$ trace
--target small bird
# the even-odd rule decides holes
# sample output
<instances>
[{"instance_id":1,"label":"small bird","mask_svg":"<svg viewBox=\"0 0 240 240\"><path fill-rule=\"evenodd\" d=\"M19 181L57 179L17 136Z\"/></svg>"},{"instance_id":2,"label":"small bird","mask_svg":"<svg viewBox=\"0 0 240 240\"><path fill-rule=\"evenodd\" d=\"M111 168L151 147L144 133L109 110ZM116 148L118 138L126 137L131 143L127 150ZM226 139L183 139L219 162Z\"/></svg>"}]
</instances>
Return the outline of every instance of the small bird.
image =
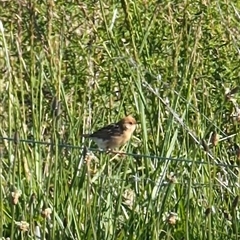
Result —
<instances>
[{"instance_id":1,"label":"small bird","mask_svg":"<svg viewBox=\"0 0 240 240\"><path fill-rule=\"evenodd\" d=\"M100 149L107 150L112 150L116 148L118 148L122 146L127 142L129 141L132 135L136 128L137 123L135 119L130 115L128 115L116 123L113 123L102 128L91 134L83 134L83 137L87 137L93 140L97 144Z\"/></svg>"}]
</instances>

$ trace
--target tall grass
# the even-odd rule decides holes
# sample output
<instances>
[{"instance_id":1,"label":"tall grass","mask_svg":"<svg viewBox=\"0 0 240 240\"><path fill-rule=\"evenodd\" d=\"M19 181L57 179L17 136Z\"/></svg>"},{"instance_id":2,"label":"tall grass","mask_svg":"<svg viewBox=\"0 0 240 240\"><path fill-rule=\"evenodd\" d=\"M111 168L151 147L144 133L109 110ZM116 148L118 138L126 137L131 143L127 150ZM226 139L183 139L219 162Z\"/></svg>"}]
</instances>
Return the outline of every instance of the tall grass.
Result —
<instances>
[{"instance_id":1,"label":"tall grass","mask_svg":"<svg viewBox=\"0 0 240 240\"><path fill-rule=\"evenodd\" d=\"M24 1L3 1L1 5L0 92L1 101L0 148L0 238L5 239L182 239L188 240L201 239L240 239L239 197L240 193L239 151L239 67L240 57L239 30L240 6L238 1L85 1ZM127 153L122 155L110 154L98 151L95 145L81 137L82 133L91 132L130 113L138 120L138 128L130 142L122 149Z\"/></svg>"}]
</instances>

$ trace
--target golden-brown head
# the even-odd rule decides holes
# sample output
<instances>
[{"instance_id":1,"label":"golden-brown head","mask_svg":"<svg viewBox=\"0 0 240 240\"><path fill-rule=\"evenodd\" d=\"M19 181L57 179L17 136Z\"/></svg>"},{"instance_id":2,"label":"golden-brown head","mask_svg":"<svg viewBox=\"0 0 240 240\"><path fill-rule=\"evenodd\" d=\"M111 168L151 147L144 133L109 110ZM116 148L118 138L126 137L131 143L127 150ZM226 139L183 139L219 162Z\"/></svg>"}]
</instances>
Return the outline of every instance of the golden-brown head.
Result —
<instances>
[{"instance_id":1,"label":"golden-brown head","mask_svg":"<svg viewBox=\"0 0 240 240\"><path fill-rule=\"evenodd\" d=\"M99 148L107 150L121 147L123 145L130 140L131 137L136 128L137 123L135 119L130 115L129 115L120 120L119 122L108 125L87 136L88 135L83 136L88 137L95 141Z\"/></svg>"},{"instance_id":2,"label":"golden-brown head","mask_svg":"<svg viewBox=\"0 0 240 240\"><path fill-rule=\"evenodd\" d=\"M130 114L129 116L127 116L120 120L117 124L119 124L119 126L120 126L126 131L131 132L131 134L135 131L137 122L136 121Z\"/></svg>"}]
</instances>

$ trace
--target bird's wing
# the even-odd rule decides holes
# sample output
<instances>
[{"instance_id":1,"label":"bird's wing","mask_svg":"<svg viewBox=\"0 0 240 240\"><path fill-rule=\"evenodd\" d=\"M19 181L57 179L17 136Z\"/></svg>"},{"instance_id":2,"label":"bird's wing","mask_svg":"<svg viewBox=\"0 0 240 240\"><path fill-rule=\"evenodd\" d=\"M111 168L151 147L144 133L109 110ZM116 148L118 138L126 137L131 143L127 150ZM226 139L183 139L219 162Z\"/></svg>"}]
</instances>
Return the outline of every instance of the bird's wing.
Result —
<instances>
[{"instance_id":1,"label":"bird's wing","mask_svg":"<svg viewBox=\"0 0 240 240\"><path fill-rule=\"evenodd\" d=\"M91 133L90 137L106 139L106 140L111 138L114 137L120 136L123 132L122 128L117 124L111 124L109 125L104 127L98 130L92 134Z\"/></svg>"}]
</instances>

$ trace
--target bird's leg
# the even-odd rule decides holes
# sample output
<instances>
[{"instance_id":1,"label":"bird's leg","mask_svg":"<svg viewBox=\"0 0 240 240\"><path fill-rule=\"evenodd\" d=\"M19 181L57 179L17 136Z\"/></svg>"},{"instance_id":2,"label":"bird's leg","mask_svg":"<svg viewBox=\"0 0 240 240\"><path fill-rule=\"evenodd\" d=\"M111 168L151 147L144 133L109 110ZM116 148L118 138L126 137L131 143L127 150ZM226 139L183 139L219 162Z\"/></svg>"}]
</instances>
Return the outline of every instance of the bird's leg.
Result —
<instances>
[{"instance_id":1,"label":"bird's leg","mask_svg":"<svg viewBox=\"0 0 240 240\"><path fill-rule=\"evenodd\" d=\"M116 151L110 151L113 153L120 156L121 157L122 157L127 154L123 151L119 150Z\"/></svg>"},{"instance_id":2,"label":"bird's leg","mask_svg":"<svg viewBox=\"0 0 240 240\"><path fill-rule=\"evenodd\" d=\"M123 151L118 151L118 155L121 157L125 157L123 156L127 154Z\"/></svg>"},{"instance_id":3,"label":"bird's leg","mask_svg":"<svg viewBox=\"0 0 240 240\"><path fill-rule=\"evenodd\" d=\"M117 150L117 151L112 150L111 152L113 155L114 156L110 159L110 163L111 162L116 159L120 159L119 158L121 159L125 154L126 156L126 153L122 151Z\"/></svg>"},{"instance_id":4,"label":"bird's leg","mask_svg":"<svg viewBox=\"0 0 240 240\"><path fill-rule=\"evenodd\" d=\"M112 149L108 148L107 148L106 152L107 154L110 153L117 155L115 156L120 155L118 156L122 157L127 154L123 151L118 150L116 151Z\"/></svg>"}]
</instances>

